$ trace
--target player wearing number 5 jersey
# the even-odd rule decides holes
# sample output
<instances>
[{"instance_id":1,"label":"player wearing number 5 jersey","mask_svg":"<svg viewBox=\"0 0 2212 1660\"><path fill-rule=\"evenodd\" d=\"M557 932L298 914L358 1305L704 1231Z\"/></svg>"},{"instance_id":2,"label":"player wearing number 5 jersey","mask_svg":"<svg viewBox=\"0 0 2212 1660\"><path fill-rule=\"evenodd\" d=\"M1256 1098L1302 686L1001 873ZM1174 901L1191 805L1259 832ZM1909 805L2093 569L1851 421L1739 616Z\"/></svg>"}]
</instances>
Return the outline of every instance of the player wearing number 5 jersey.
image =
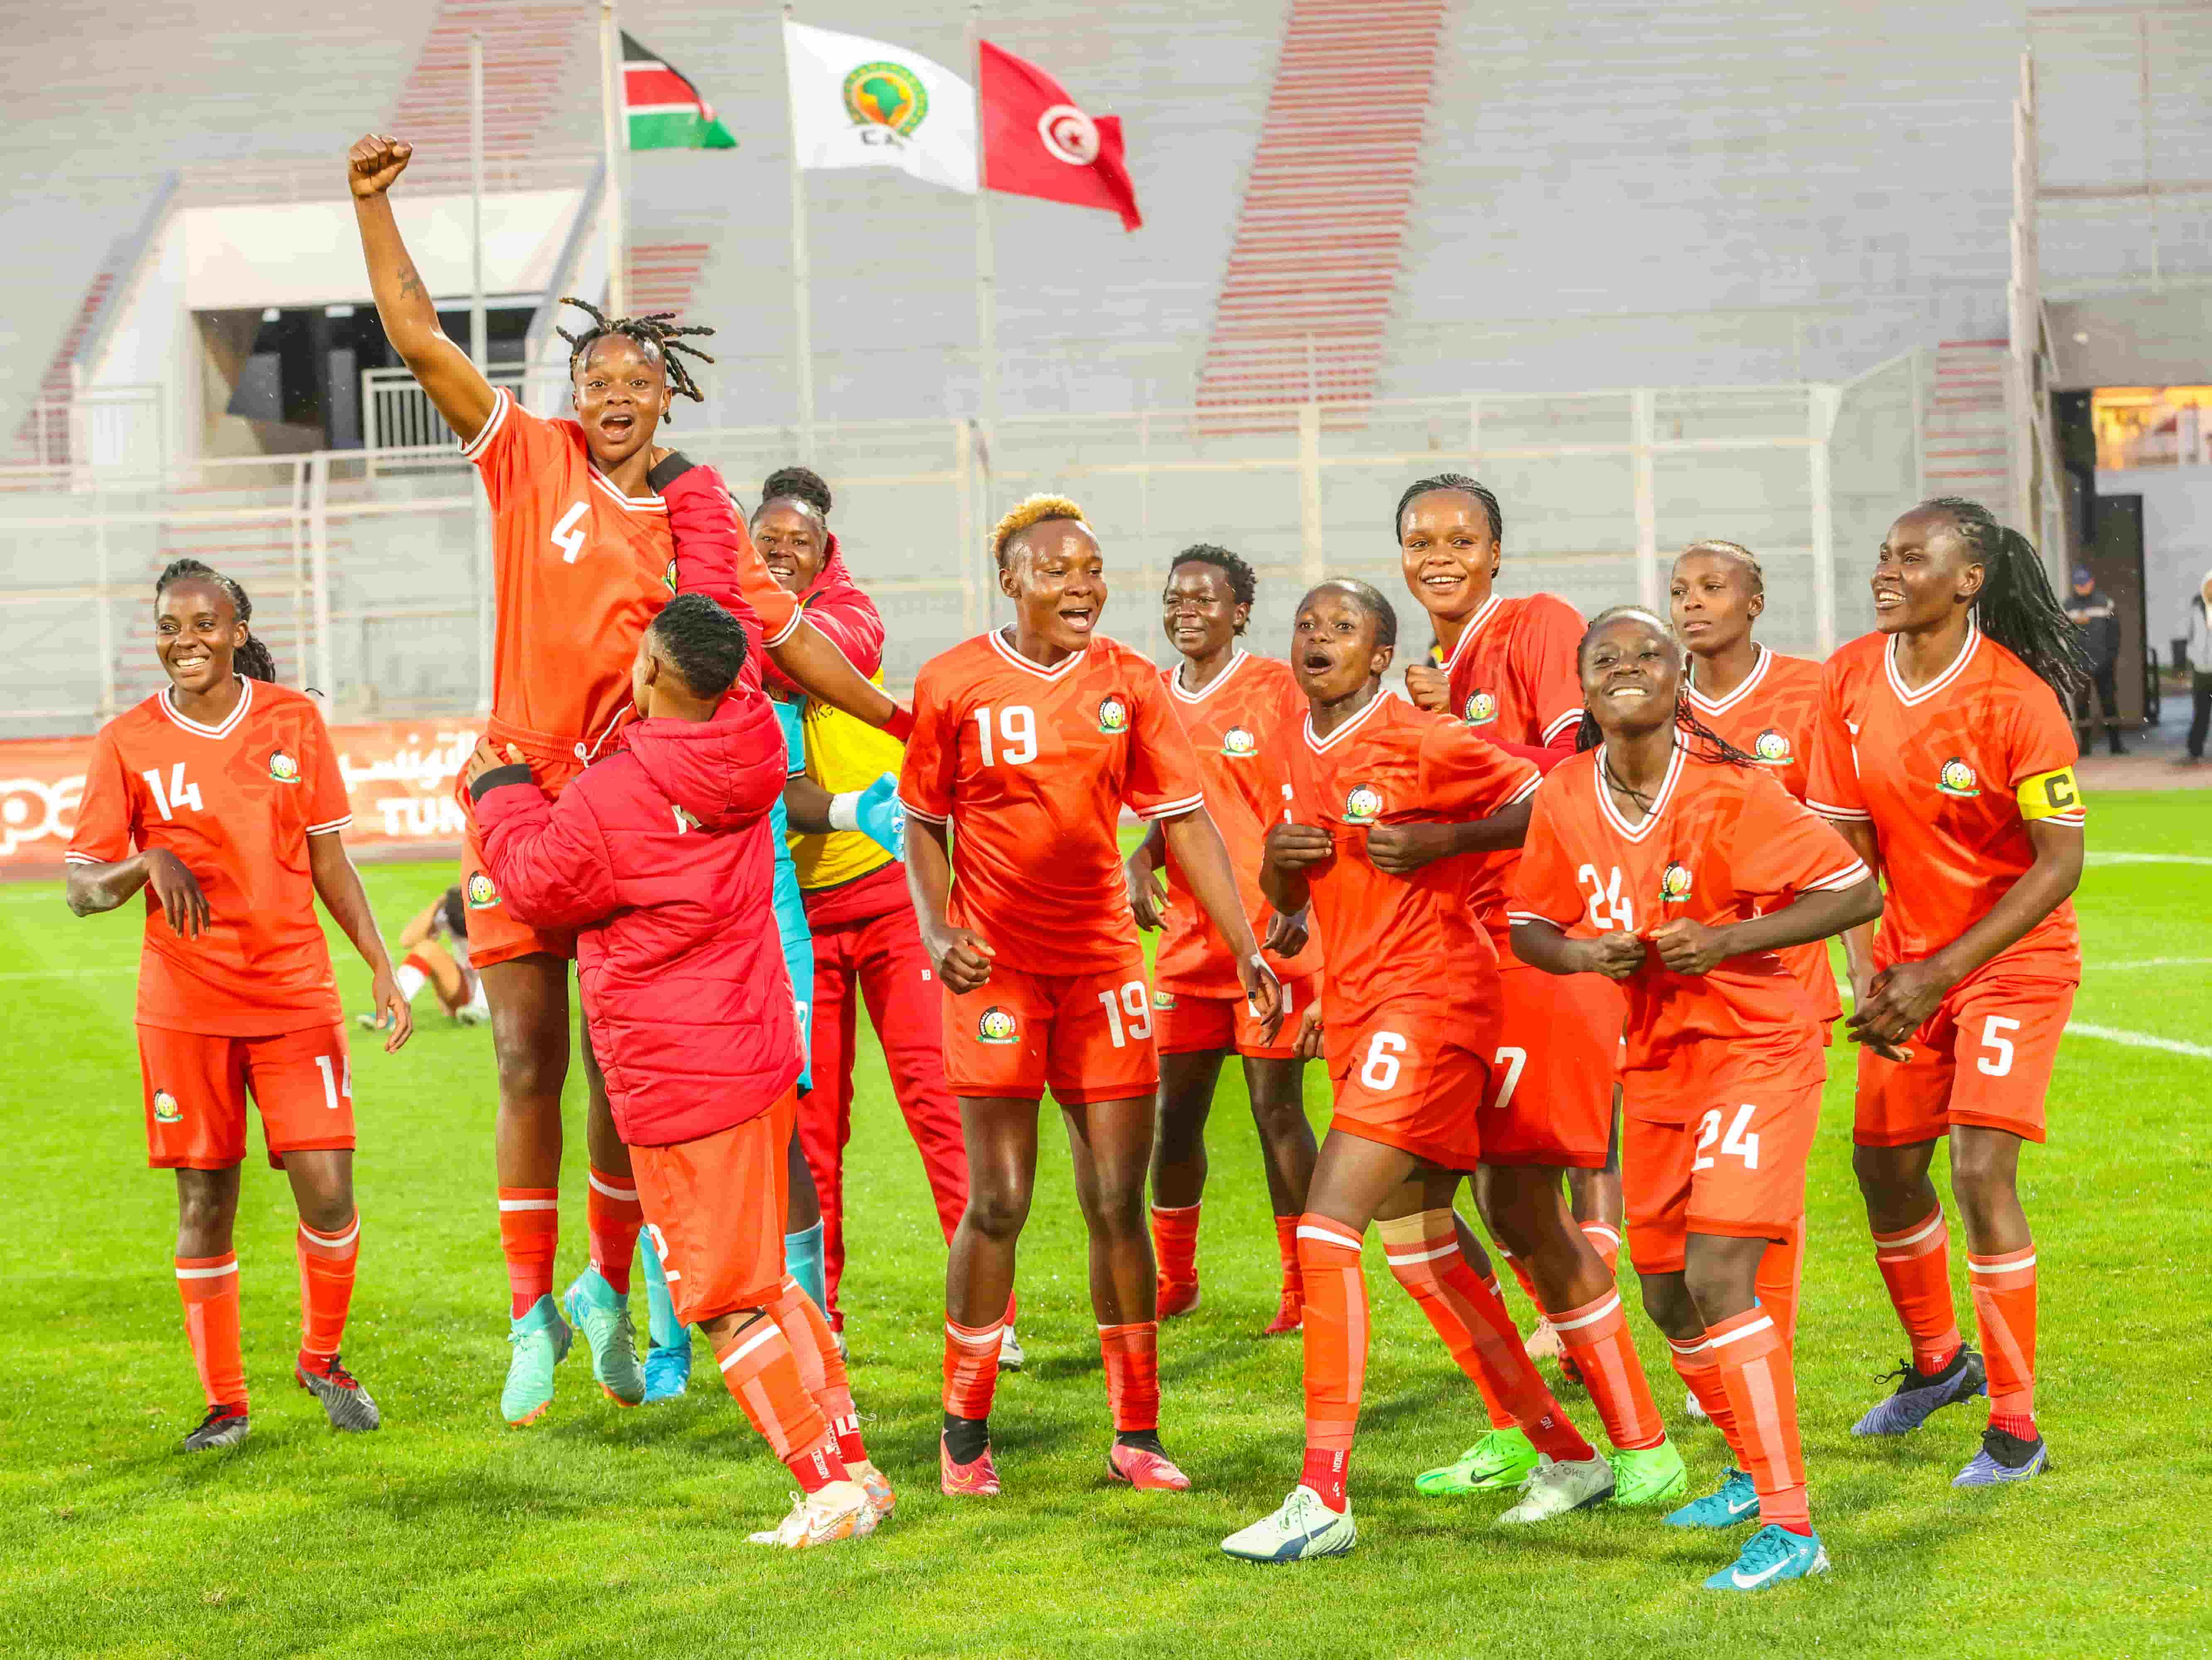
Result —
<instances>
[{"instance_id":1,"label":"player wearing number 5 jersey","mask_svg":"<svg viewBox=\"0 0 2212 1660\"><path fill-rule=\"evenodd\" d=\"M2083 667L2075 633L2049 589L2033 547L1976 504L1948 498L1923 504L1892 525L1871 576L1878 633L1849 643L1829 659L1808 797L1889 880L1889 909L1878 936L1848 941L1856 1005L1849 1030L1861 1043L1854 1157L1881 1273L1912 1345L1894 1393L1861 1418L1855 1433L1899 1435L1987 1386L1991 1409L1981 1450L1955 1479L1965 1487L2027 1480L2045 1467L2046 1451L2034 1417L2037 1257L2015 1183L2022 1143L2045 1140L2045 1096L2081 972L2078 936L2069 900L2083 864L2084 805L2071 768L2077 752L2064 704ZM1963 1345L1953 1310L1946 1222L1929 1174L1936 1142L1948 1134L1954 1193L1967 1229L1969 1278L1981 1354Z\"/></svg>"},{"instance_id":2,"label":"player wearing number 5 jersey","mask_svg":"<svg viewBox=\"0 0 2212 1660\"><path fill-rule=\"evenodd\" d=\"M232 1238L247 1138L248 1096L259 1111L270 1163L286 1171L298 1209L303 1335L295 1373L340 1430L375 1430L380 1421L375 1403L338 1361L357 1263L360 1224L351 1186L354 1122L345 1027L315 904L318 895L369 966L379 1023L390 1020L389 1051L406 1041L412 1021L340 831L350 821L347 792L319 709L303 694L276 685L267 649L249 633L250 603L240 587L196 560L182 560L166 569L156 588L156 651L170 685L98 733L69 853L68 903L79 916L115 909L145 888L147 904L137 1018L150 1165L175 1170L179 1215L175 1270L208 1410L184 1445L189 1451L237 1444L251 1428L240 1342L239 1272Z\"/></svg>"},{"instance_id":3,"label":"player wearing number 5 jersey","mask_svg":"<svg viewBox=\"0 0 2212 1660\"><path fill-rule=\"evenodd\" d=\"M1826 1570L1827 1560L1809 1523L1790 1341L1754 1291L1761 1257L1798 1224L1826 1066L1814 1003L1778 951L1872 920L1881 906L1873 875L1841 838L1737 749L1716 737L1682 704L1682 654L1659 618L1638 608L1620 608L1594 622L1579 652L1591 752L1555 769L1539 792L1511 901L1514 949L1534 967L1554 975L1604 975L1627 992L1623 1156L1629 1244L1650 1315L1668 1337L1677 1367L1750 1472L1762 1524L1734 1566L1705 1581L1709 1589L1750 1590ZM1705 1499L1668 1518L1680 1525L1731 1525L1738 1513Z\"/></svg>"},{"instance_id":4,"label":"player wearing number 5 jersey","mask_svg":"<svg viewBox=\"0 0 2212 1660\"><path fill-rule=\"evenodd\" d=\"M1155 1264L1143 1213L1158 1071L1143 958L1122 881L1115 828L1122 805L1163 826L1168 848L1237 958L1239 978L1267 1038L1280 1019L1280 988L1261 956L1219 834L1206 812L1194 758L1152 663L1095 631L1107 594L1100 544L1073 501L1042 495L1024 501L995 526L992 547L1016 622L932 659L916 683L915 732L904 758L899 793L910 817L907 869L923 942L944 984L945 1064L963 1119L970 1186L948 1263L942 1481L947 1493L996 1493L988 1425L1018 1241L1033 1189L1040 1097L1048 1087L1061 1105L1091 1246L1091 1286L1116 1433L1109 1470L1142 1488L1187 1488L1159 1442Z\"/></svg>"}]
</instances>

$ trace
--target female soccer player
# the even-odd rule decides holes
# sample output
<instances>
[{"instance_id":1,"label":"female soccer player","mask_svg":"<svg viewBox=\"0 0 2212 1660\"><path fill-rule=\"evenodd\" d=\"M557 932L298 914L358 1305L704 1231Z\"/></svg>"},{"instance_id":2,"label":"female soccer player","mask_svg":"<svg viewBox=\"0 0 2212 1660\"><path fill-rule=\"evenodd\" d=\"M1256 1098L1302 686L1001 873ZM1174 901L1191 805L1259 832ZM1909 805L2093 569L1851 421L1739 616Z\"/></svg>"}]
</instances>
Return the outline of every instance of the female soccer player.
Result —
<instances>
[{"instance_id":1,"label":"female soccer player","mask_svg":"<svg viewBox=\"0 0 2212 1660\"><path fill-rule=\"evenodd\" d=\"M1861 1044L1853 1158L1883 1278L1912 1345L1895 1390L1855 1425L1857 1435L1905 1434L1939 1408L1988 1390L1991 1412L1980 1450L1954 1480L1961 1487L2028 1480L2045 1468L2048 1455L2033 1413L2037 1257L2015 1183L2022 1143L2045 1140L2045 1095L2081 971L2079 937L2069 900L2083 865L2085 807L2071 767L2077 752L2064 702L2083 669L2078 645L2030 543L1974 502L1945 498L1922 504L1892 524L1871 576L1877 632L1847 644L1828 660L1808 800L1888 875L1889 912L1872 943L1847 936L1855 1007L1846 1029ZM1948 1134L1953 1191L1967 1227L1969 1276L1981 1354L1963 1345L1954 1314L1945 1218L1929 1174L1936 1142Z\"/></svg>"},{"instance_id":2,"label":"female soccer player","mask_svg":"<svg viewBox=\"0 0 2212 1660\"><path fill-rule=\"evenodd\" d=\"M1278 1309L1261 1336L1297 1330L1302 1319L1296 1236L1316 1148L1303 1103L1304 1062L1296 1055L1294 1029L1263 1044L1243 999L1231 947L1202 912L1179 866L1164 857L1164 837L1156 825L1124 865L1133 910L1141 929L1165 928L1156 961L1153 1027L1161 1061L1151 1216L1159 1271L1158 1312L1163 1319L1193 1311L1200 1299L1195 1254L1207 1162L1203 1133L1224 1056L1241 1056L1278 1237L1281 1287ZM1248 654L1240 645L1256 593L1255 574L1246 561L1223 548L1199 543L1176 556L1163 594L1164 630L1184 662L1162 675L1172 707L1193 743L1210 813L1228 846L1248 918L1279 956L1285 1018L1299 1015L1316 997L1321 957L1299 923L1276 921L1257 884L1265 830L1280 809L1264 777L1267 760L1294 739L1306 706L1286 663ZM1164 861L1169 891L1163 896L1154 879Z\"/></svg>"},{"instance_id":3,"label":"female soccer player","mask_svg":"<svg viewBox=\"0 0 2212 1660\"><path fill-rule=\"evenodd\" d=\"M1614 1450L1615 1503L1646 1506L1673 1498L1686 1480L1628 1334L1614 1282L1621 1217L1614 1082L1624 1009L1619 993L1601 978L1559 979L1537 972L1512 956L1504 902L1519 854L1510 845L1486 854L1471 900L1498 958L1502 1005L1497 1099L1483 1104L1483 1160L1474 1184L1484 1220L1543 1319L1528 1348L1589 1387ZM1572 606L1548 593L1509 599L1493 590L1502 558L1503 513L1493 493L1470 477L1446 475L1417 481L1401 495L1394 523L1405 583L1423 604L1448 655L1443 669L1409 666L1407 688L1416 704L1459 718L1477 736L1547 767L1571 754L1582 705L1574 655L1583 628ZM1454 1462L1419 1477L1421 1491L1443 1495L1513 1488L1537 1466L1538 1451L1517 1430L1504 1403L1486 1396L1492 1429ZM1471 827L1408 827L1409 845L1385 855L1401 870L1463 849Z\"/></svg>"},{"instance_id":4,"label":"female soccer player","mask_svg":"<svg viewBox=\"0 0 2212 1660\"><path fill-rule=\"evenodd\" d=\"M339 1430L374 1431L381 1421L375 1402L338 1359L357 1266L360 1227L351 1183L354 1125L345 1027L314 902L319 896L371 970L373 1003L391 1023L387 1052L408 1040L412 1018L340 832L350 821L347 792L319 712L307 695L277 686L267 648L250 633L251 604L241 588L196 560L177 560L155 585L156 652L170 686L103 727L97 736L68 857L68 904L77 916L116 909L143 888L148 893L137 1016L150 1166L175 1170L179 1209L175 1271L207 1412L183 1444L187 1451L234 1445L250 1433L249 1396L243 1372L238 1263L231 1241L246 1148L248 1095L260 1112L269 1160L288 1175L301 1218L297 1243L304 1330L294 1373Z\"/></svg>"},{"instance_id":5,"label":"female soccer player","mask_svg":"<svg viewBox=\"0 0 2212 1660\"><path fill-rule=\"evenodd\" d=\"M1778 952L1869 921L1881 912L1878 887L1869 868L1831 828L1684 707L1682 653L1657 615L1628 606L1600 615L1579 651L1590 752L1554 770L1538 795L1512 897L1513 948L1530 966L1552 975L1604 977L1627 991L1624 1148L1628 1239L1649 1314L1670 1339L1680 1370L1752 1474L1760 1526L1734 1565L1705 1581L1707 1589L1749 1590L1826 1571L1829 1563L1808 1519L1790 1340L1754 1289L1762 1255L1797 1226L1826 1067L1814 1004ZM1668 1518L1680 1525L1726 1527L1752 1516L1705 1499Z\"/></svg>"},{"instance_id":6,"label":"female soccer player","mask_svg":"<svg viewBox=\"0 0 2212 1660\"><path fill-rule=\"evenodd\" d=\"M920 833L908 834L907 868L923 941L944 985L945 1061L964 1128L971 1186L948 1263L941 1481L947 1494L997 1493L988 1429L1002 1324L1035 1178L1038 1101L1048 1086L1062 1106L1090 1245L1090 1283L1116 1432L1109 1470L1142 1489L1188 1488L1159 1441L1155 1264L1143 1217L1158 1068L1142 954L1122 883L1115 827L1122 804L1163 826L1167 847L1231 947L1262 1038L1271 1040L1281 1017L1280 989L1247 918L1222 839L1206 810L1195 760L1152 663L1096 630L1108 594L1100 543L1073 500L1033 495L997 523L991 542L1015 622L935 657L921 670L900 795Z\"/></svg>"},{"instance_id":7,"label":"female soccer player","mask_svg":"<svg viewBox=\"0 0 2212 1660\"><path fill-rule=\"evenodd\" d=\"M1360 1245L1369 1221L1378 1219L1389 1264L1463 1370L1504 1402L1545 1459L1509 1522L1530 1521L1608 1496L1615 1484L1607 1463L1565 1419L1525 1354L1482 1259L1449 1209L1452 1192L1482 1154L1480 1106L1489 1092L1498 1016L1497 966L1487 934L1466 906L1477 862L1464 855L1432 862L1409 876L1389 872L1376 856L1410 821L1476 821L1491 846L1519 841L1540 775L1534 765L1476 739L1456 724L1381 694L1397 639L1395 613L1367 584L1337 579L1307 594L1294 621L1291 663L1310 712L1277 767L1282 819L1268 829L1261 887L1279 913L1310 911L1328 966L1321 1015L1336 1112L1320 1149L1297 1236L1304 1293L1305 1454L1300 1480L1277 1512L1223 1541L1224 1552L1249 1560L1280 1562L1346 1553L1357 1542L1346 1477L1363 1391L1368 1321ZM1555 1469L1574 1481L1573 1503L1552 1503Z\"/></svg>"},{"instance_id":8,"label":"female soccer player","mask_svg":"<svg viewBox=\"0 0 2212 1660\"><path fill-rule=\"evenodd\" d=\"M461 1025L481 1025L489 1017L480 980L469 957L466 911L460 887L456 883L404 924L394 944L405 954L396 972L400 991L410 1003L426 984L434 988L444 1013ZM366 1028L381 1029L386 1018L380 1010L359 1014L358 1023Z\"/></svg>"},{"instance_id":9,"label":"female soccer player","mask_svg":"<svg viewBox=\"0 0 2212 1660\"><path fill-rule=\"evenodd\" d=\"M351 148L348 175L373 293L386 334L481 474L494 511L496 635L490 738L528 754L545 790L557 797L630 715L629 666L641 630L673 591L709 592L762 630L769 651L812 691L872 721L903 723L903 714L798 615L744 539L718 478L653 442L675 396L701 397L682 354L702 355L682 337L708 332L658 317L606 319L589 306L594 325L569 340L575 421L544 421L524 411L441 331L434 303L402 240L386 195L412 157L406 142L372 133ZM475 956L490 1005L501 1096L495 1132L501 1233L510 1279L512 1354L501 1408L510 1424L533 1422L551 1403L553 1367L569 1348L571 1328L550 1295L557 1239L562 1090L569 1063L568 936L528 928L504 909L471 827L462 870ZM564 1297L567 1315L582 1324L599 1384L619 1403L636 1405L645 1393L628 1313L627 1283L642 1215L587 1042L590 1266ZM705 531L678 554L685 515ZM460 806L473 827L473 803L460 791Z\"/></svg>"}]
</instances>

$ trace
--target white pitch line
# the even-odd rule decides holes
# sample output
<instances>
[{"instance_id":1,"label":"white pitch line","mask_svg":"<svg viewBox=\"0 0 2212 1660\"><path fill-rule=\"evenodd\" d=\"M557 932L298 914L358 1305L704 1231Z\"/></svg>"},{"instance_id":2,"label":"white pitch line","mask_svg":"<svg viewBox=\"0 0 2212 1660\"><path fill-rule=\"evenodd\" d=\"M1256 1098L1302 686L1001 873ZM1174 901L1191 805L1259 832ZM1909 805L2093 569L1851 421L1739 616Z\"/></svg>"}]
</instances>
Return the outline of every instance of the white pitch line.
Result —
<instances>
[{"instance_id":1,"label":"white pitch line","mask_svg":"<svg viewBox=\"0 0 2212 1660\"><path fill-rule=\"evenodd\" d=\"M2098 972L2122 972L2176 966L2212 966L2212 957L2160 957L2156 958L2109 963L2093 963L2085 966L2087 971Z\"/></svg>"},{"instance_id":2,"label":"white pitch line","mask_svg":"<svg viewBox=\"0 0 2212 1660\"><path fill-rule=\"evenodd\" d=\"M2173 854L2100 851L2091 851L2085 853L2085 863L2090 866L2150 864L2212 865L2212 857Z\"/></svg>"},{"instance_id":3,"label":"white pitch line","mask_svg":"<svg viewBox=\"0 0 2212 1660\"><path fill-rule=\"evenodd\" d=\"M2154 1049L2193 1057L2212 1059L2212 1047L2129 1031L2078 1021L2070 1021L2065 1029L2068 1035L2081 1035L2114 1042L2130 1046Z\"/></svg>"}]
</instances>

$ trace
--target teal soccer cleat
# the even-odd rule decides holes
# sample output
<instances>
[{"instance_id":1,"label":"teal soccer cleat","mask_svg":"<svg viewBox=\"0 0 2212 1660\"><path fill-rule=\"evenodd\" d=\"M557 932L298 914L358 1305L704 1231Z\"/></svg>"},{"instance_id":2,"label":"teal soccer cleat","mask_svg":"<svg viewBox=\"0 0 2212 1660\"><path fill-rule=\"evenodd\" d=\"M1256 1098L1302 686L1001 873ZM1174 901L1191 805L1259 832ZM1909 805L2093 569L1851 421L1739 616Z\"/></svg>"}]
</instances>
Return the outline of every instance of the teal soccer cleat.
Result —
<instances>
[{"instance_id":1,"label":"teal soccer cleat","mask_svg":"<svg viewBox=\"0 0 2212 1660\"><path fill-rule=\"evenodd\" d=\"M1830 1561L1817 1536L1795 1534L1776 1524L1765 1525L1747 1542L1735 1564L1704 1581L1705 1589L1739 1592L1757 1590L1830 1571Z\"/></svg>"},{"instance_id":2,"label":"teal soccer cleat","mask_svg":"<svg viewBox=\"0 0 2212 1660\"><path fill-rule=\"evenodd\" d=\"M512 1427L522 1427L535 1421L549 1408L553 1395L553 1369L569 1350L573 1336L550 1295L541 1296L523 1316L512 1319L510 1338L513 1352L501 1399L501 1415Z\"/></svg>"},{"instance_id":3,"label":"teal soccer cleat","mask_svg":"<svg viewBox=\"0 0 2212 1660\"><path fill-rule=\"evenodd\" d=\"M1759 1499L1750 1478L1744 1471L1732 1467L1725 1469L1721 1484L1715 1492L1690 1502L1662 1518L1668 1525L1690 1529L1723 1530L1757 1521L1759 1512Z\"/></svg>"},{"instance_id":4,"label":"teal soccer cleat","mask_svg":"<svg viewBox=\"0 0 2212 1660\"><path fill-rule=\"evenodd\" d=\"M634 1408L645 1399L645 1381L636 1353L634 1328L626 1297L617 1295L595 1267L587 1266L563 1295L563 1309L569 1321L581 1331L592 1356L593 1375L606 1395L619 1405Z\"/></svg>"}]
</instances>

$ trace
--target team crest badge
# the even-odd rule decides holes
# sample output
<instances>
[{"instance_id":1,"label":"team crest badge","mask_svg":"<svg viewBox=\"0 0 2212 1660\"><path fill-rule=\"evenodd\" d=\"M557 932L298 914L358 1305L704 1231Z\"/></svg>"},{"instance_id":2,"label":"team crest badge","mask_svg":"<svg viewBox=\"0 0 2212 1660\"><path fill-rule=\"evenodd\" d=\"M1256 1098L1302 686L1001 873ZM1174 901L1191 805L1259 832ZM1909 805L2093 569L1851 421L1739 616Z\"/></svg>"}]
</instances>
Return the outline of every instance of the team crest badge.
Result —
<instances>
[{"instance_id":1,"label":"team crest badge","mask_svg":"<svg viewBox=\"0 0 2212 1660\"><path fill-rule=\"evenodd\" d=\"M664 585L672 594L678 592L678 560L672 558L665 567L663 576Z\"/></svg>"},{"instance_id":2,"label":"team crest badge","mask_svg":"<svg viewBox=\"0 0 2212 1660\"><path fill-rule=\"evenodd\" d=\"M499 897L493 883L487 873L478 870L471 873L465 888L465 901L470 910L483 910L499 905Z\"/></svg>"},{"instance_id":3,"label":"team crest badge","mask_svg":"<svg viewBox=\"0 0 2212 1660\"><path fill-rule=\"evenodd\" d=\"M1381 792L1371 785L1355 785L1346 794L1344 809L1345 821L1349 824L1363 825L1373 823L1385 809Z\"/></svg>"},{"instance_id":4,"label":"team crest badge","mask_svg":"<svg viewBox=\"0 0 2212 1660\"><path fill-rule=\"evenodd\" d=\"M986 1045L1001 1046L1012 1045L1016 1040L1018 1024L1013 1012L995 1005L986 1009L979 1019L977 1034L979 1041Z\"/></svg>"},{"instance_id":5,"label":"team crest badge","mask_svg":"<svg viewBox=\"0 0 2212 1660\"><path fill-rule=\"evenodd\" d=\"M1492 692L1478 689L1468 696L1463 709L1463 723L1472 727L1495 723L1498 712L1497 700Z\"/></svg>"},{"instance_id":6,"label":"team crest badge","mask_svg":"<svg viewBox=\"0 0 2212 1660\"><path fill-rule=\"evenodd\" d=\"M1687 867L1678 861L1670 861L1662 871L1660 886L1660 897L1662 903L1680 903L1689 898L1692 885L1691 873Z\"/></svg>"},{"instance_id":7,"label":"team crest badge","mask_svg":"<svg viewBox=\"0 0 2212 1660\"><path fill-rule=\"evenodd\" d=\"M1939 774L1938 787L1942 793L1956 797L1969 798L1979 796L1978 778L1972 767L1961 758L1953 757L1943 763Z\"/></svg>"},{"instance_id":8,"label":"team crest badge","mask_svg":"<svg viewBox=\"0 0 2212 1660\"><path fill-rule=\"evenodd\" d=\"M1770 728L1760 732L1753 742L1753 754L1759 761L1771 765L1786 765L1791 759L1791 746L1788 736L1775 729Z\"/></svg>"},{"instance_id":9,"label":"team crest badge","mask_svg":"<svg viewBox=\"0 0 2212 1660\"><path fill-rule=\"evenodd\" d=\"M181 1120L181 1109L176 1099L166 1089L155 1088L152 1098L153 1115L157 1123L175 1124Z\"/></svg>"},{"instance_id":10,"label":"team crest badge","mask_svg":"<svg viewBox=\"0 0 2212 1660\"><path fill-rule=\"evenodd\" d=\"M1152 994L1152 1006L1157 1010L1172 1010L1177 1006L1175 994L1167 991L1157 990Z\"/></svg>"},{"instance_id":11,"label":"team crest badge","mask_svg":"<svg viewBox=\"0 0 2212 1660\"><path fill-rule=\"evenodd\" d=\"M1224 756L1233 758L1249 758L1256 754L1256 739L1250 731L1239 726L1232 726L1224 732L1221 752Z\"/></svg>"},{"instance_id":12,"label":"team crest badge","mask_svg":"<svg viewBox=\"0 0 2212 1660\"><path fill-rule=\"evenodd\" d=\"M280 748L271 752L268 763L268 771L271 779L285 784L299 782L300 773L297 761L287 752Z\"/></svg>"},{"instance_id":13,"label":"team crest badge","mask_svg":"<svg viewBox=\"0 0 2212 1660\"><path fill-rule=\"evenodd\" d=\"M1097 722L1100 731L1109 735L1117 735L1127 731L1128 724L1128 710L1124 701L1117 696L1110 694L1102 700L1097 712Z\"/></svg>"},{"instance_id":14,"label":"team crest badge","mask_svg":"<svg viewBox=\"0 0 2212 1660\"><path fill-rule=\"evenodd\" d=\"M917 130L928 115L929 101L926 86L914 72L902 65L885 60L863 64L848 73L842 84L842 99L848 115L865 143L897 147Z\"/></svg>"}]
</instances>

